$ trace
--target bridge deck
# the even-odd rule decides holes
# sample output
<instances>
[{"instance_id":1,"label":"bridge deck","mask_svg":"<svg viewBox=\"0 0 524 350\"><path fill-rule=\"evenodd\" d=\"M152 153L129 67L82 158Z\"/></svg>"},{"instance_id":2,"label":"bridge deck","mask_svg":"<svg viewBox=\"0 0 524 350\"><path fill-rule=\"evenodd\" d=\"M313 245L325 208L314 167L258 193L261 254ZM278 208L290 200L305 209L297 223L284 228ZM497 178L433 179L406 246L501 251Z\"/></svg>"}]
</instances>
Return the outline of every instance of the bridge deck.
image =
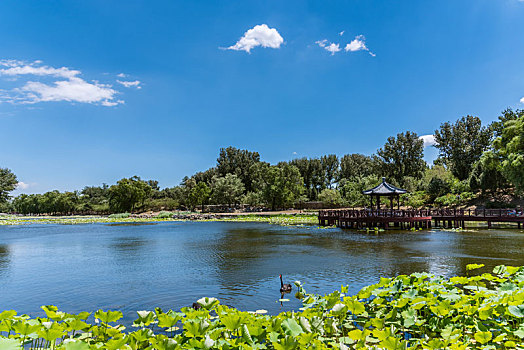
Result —
<instances>
[{"instance_id":1,"label":"bridge deck","mask_svg":"<svg viewBox=\"0 0 524 350\"><path fill-rule=\"evenodd\" d=\"M337 210L321 210L318 217L320 225L336 225L342 227L358 227L383 226L387 228L390 223L400 227L408 226L411 227L431 227L431 220L434 220L436 226L440 223L449 227L465 227L465 222L470 221L487 222L489 228L493 222L510 222L517 223L519 228L524 224L524 213L518 209L417 209L398 210L384 209L379 210L373 209L341 209Z\"/></svg>"}]
</instances>

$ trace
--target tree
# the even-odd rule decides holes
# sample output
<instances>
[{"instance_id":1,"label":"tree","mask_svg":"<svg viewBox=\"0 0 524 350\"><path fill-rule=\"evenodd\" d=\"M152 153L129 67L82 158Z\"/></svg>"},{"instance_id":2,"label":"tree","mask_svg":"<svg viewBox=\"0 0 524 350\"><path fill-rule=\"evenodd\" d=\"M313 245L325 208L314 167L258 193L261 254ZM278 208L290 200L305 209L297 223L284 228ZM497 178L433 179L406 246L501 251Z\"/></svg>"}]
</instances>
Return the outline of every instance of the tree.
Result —
<instances>
[{"instance_id":1,"label":"tree","mask_svg":"<svg viewBox=\"0 0 524 350\"><path fill-rule=\"evenodd\" d=\"M324 173L322 165L321 160L317 158L310 159L303 157L305 158L296 159L292 160L289 164L296 167L299 171L300 175L303 179L303 183L308 200L315 200L318 198L318 194L325 188Z\"/></svg>"},{"instance_id":2,"label":"tree","mask_svg":"<svg viewBox=\"0 0 524 350\"><path fill-rule=\"evenodd\" d=\"M134 176L130 178L124 178L118 181L116 185L111 186L108 190L109 194L109 204L112 211L117 212L122 212L133 211L138 203L143 204L145 200L151 194L152 190L148 183L140 179L140 177Z\"/></svg>"},{"instance_id":3,"label":"tree","mask_svg":"<svg viewBox=\"0 0 524 350\"><path fill-rule=\"evenodd\" d=\"M211 185L213 177L218 175L217 168L213 167L213 168L206 169L208 170L202 172L198 172L191 177L197 182L195 183L205 182L208 186Z\"/></svg>"},{"instance_id":4,"label":"tree","mask_svg":"<svg viewBox=\"0 0 524 350\"><path fill-rule=\"evenodd\" d=\"M487 191L494 191L500 188L504 188L508 186L507 181L501 171L499 161L495 154L491 151L486 151L481 157L479 161L475 163L471 174L469 178L469 185L471 189L476 190L480 189L482 192Z\"/></svg>"},{"instance_id":5,"label":"tree","mask_svg":"<svg viewBox=\"0 0 524 350\"><path fill-rule=\"evenodd\" d=\"M359 177L363 177L368 176L373 174L375 170L374 167L374 163L371 157L360 154L347 154L342 157L340 161L340 167L339 180L344 178L352 181Z\"/></svg>"},{"instance_id":6,"label":"tree","mask_svg":"<svg viewBox=\"0 0 524 350\"><path fill-rule=\"evenodd\" d=\"M4 203L8 201L10 197L8 193L12 191L17 188L18 181L16 176L10 169L6 168L0 168L0 203Z\"/></svg>"},{"instance_id":7,"label":"tree","mask_svg":"<svg viewBox=\"0 0 524 350\"><path fill-rule=\"evenodd\" d=\"M524 116L504 122L503 128L501 132L501 136L496 138L493 143L494 155L499 162L501 171L507 180L513 184L518 192L524 193Z\"/></svg>"},{"instance_id":8,"label":"tree","mask_svg":"<svg viewBox=\"0 0 524 350\"><path fill-rule=\"evenodd\" d=\"M403 186L405 178L409 176L419 180L422 177L426 168L426 164L423 158L423 142L416 133L408 131L406 132L397 134L397 138L389 137L384 147L377 151L377 160L383 175L394 180L399 184Z\"/></svg>"},{"instance_id":9,"label":"tree","mask_svg":"<svg viewBox=\"0 0 524 350\"><path fill-rule=\"evenodd\" d=\"M214 202L218 204L228 204L229 207L233 204L238 203L241 197L244 192L244 186L240 178L235 175L229 173L222 177L214 177L212 185L212 197Z\"/></svg>"},{"instance_id":10,"label":"tree","mask_svg":"<svg viewBox=\"0 0 524 350\"><path fill-rule=\"evenodd\" d=\"M342 179L339 184L338 188L343 198L349 206L364 206L369 205L369 196L364 195L362 192L369 189L374 187L381 182L378 176L374 175L371 175L363 177L358 177L351 181L346 179Z\"/></svg>"},{"instance_id":11,"label":"tree","mask_svg":"<svg viewBox=\"0 0 524 350\"><path fill-rule=\"evenodd\" d=\"M87 202L91 204L101 204L108 201L109 197L109 193L108 191L109 187L105 183L101 186L86 186L81 190L82 199Z\"/></svg>"},{"instance_id":12,"label":"tree","mask_svg":"<svg viewBox=\"0 0 524 350\"><path fill-rule=\"evenodd\" d=\"M504 123L510 120L515 120L523 116L524 116L524 109L518 109L514 111L510 108L505 109L498 118L498 121L494 121L489 127L492 131L494 135L492 135L496 138L502 136L502 134L504 127Z\"/></svg>"},{"instance_id":13,"label":"tree","mask_svg":"<svg viewBox=\"0 0 524 350\"><path fill-rule=\"evenodd\" d=\"M325 189L319 194L319 199L322 203L324 207L330 208L334 208L343 206L345 203L344 199L342 197L341 193L336 189Z\"/></svg>"},{"instance_id":14,"label":"tree","mask_svg":"<svg viewBox=\"0 0 524 350\"><path fill-rule=\"evenodd\" d=\"M435 131L436 148L439 149L439 160L460 180L464 180L469 177L474 165L480 158L484 151L486 151L491 141L493 133L490 128L483 127L480 118L469 115L458 120L453 125L448 122L441 124L440 129Z\"/></svg>"},{"instance_id":15,"label":"tree","mask_svg":"<svg viewBox=\"0 0 524 350\"><path fill-rule=\"evenodd\" d=\"M321 158L321 162L324 178L324 186L327 188L332 188L332 186L336 180L338 176L339 162L338 158L334 153L329 155L323 156Z\"/></svg>"},{"instance_id":16,"label":"tree","mask_svg":"<svg viewBox=\"0 0 524 350\"><path fill-rule=\"evenodd\" d=\"M208 201L211 194L211 190L208 185L204 182L199 182L198 184L191 189L189 196L189 201L192 210L196 205L201 205L201 210L203 211L204 210L204 206Z\"/></svg>"},{"instance_id":17,"label":"tree","mask_svg":"<svg viewBox=\"0 0 524 350\"><path fill-rule=\"evenodd\" d=\"M278 208L287 208L293 205L297 199L299 199L304 189L303 184L303 180L297 167L284 162L275 166L271 166L266 163L262 163L255 168L257 176L256 187L260 192L265 202L274 210Z\"/></svg>"},{"instance_id":18,"label":"tree","mask_svg":"<svg viewBox=\"0 0 524 350\"><path fill-rule=\"evenodd\" d=\"M429 196L429 200L432 201L437 198L451 192L451 186L453 182L454 177L452 173L442 165L434 165L430 168L426 169L422 182L425 186L425 191Z\"/></svg>"},{"instance_id":19,"label":"tree","mask_svg":"<svg viewBox=\"0 0 524 350\"><path fill-rule=\"evenodd\" d=\"M258 152L250 152L252 151L238 149L232 146L225 148L221 148L219 156L217 160L217 165L216 170L219 176L223 177L227 174L235 174L242 182L246 191L251 191L253 179L250 172L250 169L252 165L260 161L260 157Z\"/></svg>"}]
</instances>

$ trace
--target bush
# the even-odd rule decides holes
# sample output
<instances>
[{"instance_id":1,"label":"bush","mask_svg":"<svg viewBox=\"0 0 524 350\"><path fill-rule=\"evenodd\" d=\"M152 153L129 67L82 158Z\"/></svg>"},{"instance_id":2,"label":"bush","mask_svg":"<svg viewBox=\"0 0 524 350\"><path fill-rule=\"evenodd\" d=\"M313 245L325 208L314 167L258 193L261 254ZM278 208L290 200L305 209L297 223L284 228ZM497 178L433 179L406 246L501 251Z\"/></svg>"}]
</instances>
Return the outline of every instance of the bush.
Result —
<instances>
[{"instance_id":1,"label":"bush","mask_svg":"<svg viewBox=\"0 0 524 350\"><path fill-rule=\"evenodd\" d=\"M119 219L128 218L130 215L130 213L126 213L128 212L124 213L120 213L112 214L107 217L111 218Z\"/></svg>"},{"instance_id":2,"label":"bush","mask_svg":"<svg viewBox=\"0 0 524 350\"><path fill-rule=\"evenodd\" d=\"M450 193L435 199L435 203L440 206L456 206L465 204L470 201L473 197L473 193L469 192L462 192L464 193L456 194L452 194Z\"/></svg>"},{"instance_id":3,"label":"bush","mask_svg":"<svg viewBox=\"0 0 524 350\"><path fill-rule=\"evenodd\" d=\"M158 218L172 218L174 214L171 212L166 211L162 211L155 217Z\"/></svg>"},{"instance_id":4,"label":"bush","mask_svg":"<svg viewBox=\"0 0 524 350\"><path fill-rule=\"evenodd\" d=\"M402 195L401 196L401 203L405 206L411 207L414 208L419 208L425 206L425 205L428 201L428 195L423 191L416 191L418 192L409 193Z\"/></svg>"},{"instance_id":5,"label":"bush","mask_svg":"<svg viewBox=\"0 0 524 350\"><path fill-rule=\"evenodd\" d=\"M344 206L345 202L343 198L339 190L333 189L324 189L320 194L318 199L322 202L324 207L332 208Z\"/></svg>"}]
</instances>

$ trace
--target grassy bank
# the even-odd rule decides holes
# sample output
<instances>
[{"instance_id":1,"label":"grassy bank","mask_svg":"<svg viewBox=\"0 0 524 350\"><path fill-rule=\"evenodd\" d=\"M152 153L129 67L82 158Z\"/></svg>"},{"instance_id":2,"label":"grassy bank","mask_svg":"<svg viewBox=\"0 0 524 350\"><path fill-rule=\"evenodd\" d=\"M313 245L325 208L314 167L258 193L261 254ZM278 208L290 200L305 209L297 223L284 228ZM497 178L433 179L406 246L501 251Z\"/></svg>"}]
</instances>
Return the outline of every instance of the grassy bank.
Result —
<instances>
[{"instance_id":1,"label":"grassy bank","mask_svg":"<svg viewBox=\"0 0 524 350\"><path fill-rule=\"evenodd\" d=\"M522 349L524 336L524 267L496 266L493 272L461 277L443 278L424 273L416 273L381 279L379 283L368 286L353 296L346 295L348 287L324 296L308 294L300 282L296 280L294 289L298 289L297 297L302 298L303 306L299 312L286 312L275 315L267 315L265 310L243 311L221 305L216 298L203 298L197 301L200 309L184 308L179 311L164 311L158 308L153 311L138 311L132 330L116 324L123 316L121 312L99 310L94 313L83 312L76 315L60 312L53 306L42 307L48 317L35 319L24 315L19 316L12 310L0 312L0 349L21 349L22 344L33 349L49 348L71 350L106 349L259 349L291 350L296 349L361 349L368 348L393 350L402 349ZM467 265L467 271L481 269L483 265Z\"/></svg>"},{"instance_id":2,"label":"grassy bank","mask_svg":"<svg viewBox=\"0 0 524 350\"><path fill-rule=\"evenodd\" d=\"M259 215L255 214L243 215L233 215L229 216L223 215L205 215L193 214L195 215L173 216L167 217L163 216L141 217L134 217L122 215L118 216L65 216L61 217L47 216L30 217L8 216L0 217L0 225L20 225L43 224L67 224L71 225L78 224L105 223L109 224L114 223L144 223L167 222L194 221L219 222L219 221L230 222L260 222L283 225L318 224L318 220L316 215L307 214L287 215L283 214L273 215Z\"/></svg>"}]
</instances>

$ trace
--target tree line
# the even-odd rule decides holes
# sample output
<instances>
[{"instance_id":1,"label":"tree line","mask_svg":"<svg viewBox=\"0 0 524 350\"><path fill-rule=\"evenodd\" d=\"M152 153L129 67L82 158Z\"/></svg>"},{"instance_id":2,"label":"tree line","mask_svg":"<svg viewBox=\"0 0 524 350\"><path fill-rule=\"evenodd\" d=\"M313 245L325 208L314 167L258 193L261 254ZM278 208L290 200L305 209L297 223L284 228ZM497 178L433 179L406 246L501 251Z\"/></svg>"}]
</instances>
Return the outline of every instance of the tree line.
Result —
<instances>
[{"instance_id":1,"label":"tree line","mask_svg":"<svg viewBox=\"0 0 524 350\"><path fill-rule=\"evenodd\" d=\"M444 122L434 133L439 156L430 167L423 159L423 142L415 132L407 131L388 138L383 146L374 155L347 154L340 158L334 154L313 158L300 158L274 164L262 161L258 152L229 147L220 149L215 166L184 178L179 186L161 189L156 180L146 180L136 176L121 179L115 185L87 186L81 190L68 192L51 191L43 194L23 194L11 199L9 193L16 188L17 178L10 169L0 168L0 210L28 214L60 214L111 213L156 210L166 210L203 208L207 204L228 205L244 204L255 207L263 207L273 210L294 207L304 202L319 201L328 207L345 206L363 206L367 203L362 191L377 185L382 177L386 177L390 183L406 189L410 192L402 197L403 205L414 207L429 205L452 206L466 203L475 197L505 193L520 195L524 192L524 110L507 109L491 124L483 125L478 117L468 115L453 122Z\"/></svg>"}]
</instances>

